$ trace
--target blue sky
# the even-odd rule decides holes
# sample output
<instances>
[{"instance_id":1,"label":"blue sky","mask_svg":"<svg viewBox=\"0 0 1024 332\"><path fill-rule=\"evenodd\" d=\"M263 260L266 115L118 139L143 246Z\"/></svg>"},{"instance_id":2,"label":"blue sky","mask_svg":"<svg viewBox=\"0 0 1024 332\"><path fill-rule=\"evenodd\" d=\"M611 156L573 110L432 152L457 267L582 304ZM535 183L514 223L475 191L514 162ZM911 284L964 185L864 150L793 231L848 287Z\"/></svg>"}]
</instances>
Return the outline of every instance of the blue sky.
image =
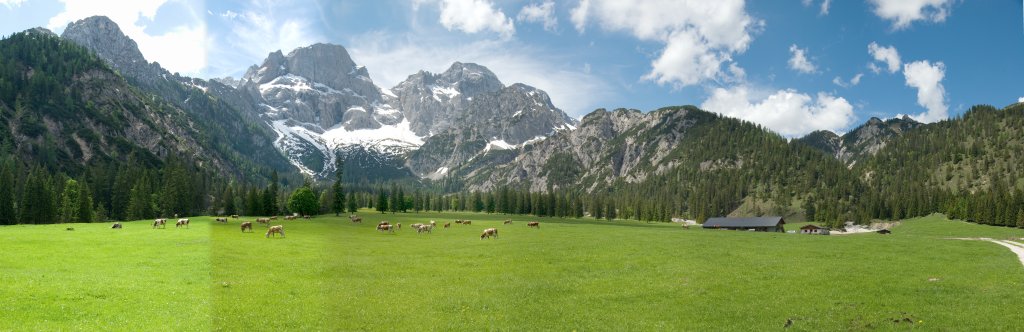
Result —
<instances>
[{"instance_id":1,"label":"blue sky","mask_svg":"<svg viewBox=\"0 0 1024 332\"><path fill-rule=\"evenodd\" d=\"M135 41L148 59L183 74L201 77L240 76L248 66L260 63L270 51L289 50L320 41L345 45L356 62L366 66L377 84L387 89L419 70L442 72L454 61L475 62L489 67L507 84L522 82L548 91L556 105L577 118L599 107L649 110L664 106L693 104L715 112L756 122L787 136L799 136L816 129L846 131L873 116L887 118L906 114L927 123L955 116L975 104L1009 105L1024 97L1024 20L1021 0L861 0L719 1L517 0L268 1L141 0L128 2L75 0L0 0L0 34L4 35L41 25L59 33L68 22L93 15L109 15Z\"/></svg>"}]
</instances>

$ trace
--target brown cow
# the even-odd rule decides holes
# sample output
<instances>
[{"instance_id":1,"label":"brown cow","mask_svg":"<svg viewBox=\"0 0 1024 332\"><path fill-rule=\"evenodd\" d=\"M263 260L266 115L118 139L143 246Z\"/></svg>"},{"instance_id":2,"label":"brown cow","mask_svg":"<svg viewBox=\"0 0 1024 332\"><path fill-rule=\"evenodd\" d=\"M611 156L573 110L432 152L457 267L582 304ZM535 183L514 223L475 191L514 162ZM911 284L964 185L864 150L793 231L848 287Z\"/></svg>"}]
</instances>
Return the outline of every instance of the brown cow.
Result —
<instances>
[{"instance_id":1,"label":"brown cow","mask_svg":"<svg viewBox=\"0 0 1024 332\"><path fill-rule=\"evenodd\" d=\"M311 216L309 215L303 215L303 219L311 219Z\"/></svg>"},{"instance_id":2,"label":"brown cow","mask_svg":"<svg viewBox=\"0 0 1024 332\"><path fill-rule=\"evenodd\" d=\"M533 221L532 222L528 222L528 227L532 227L540 229L539 228L539 222Z\"/></svg>"},{"instance_id":3,"label":"brown cow","mask_svg":"<svg viewBox=\"0 0 1024 332\"><path fill-rule=\"evenodd\" d=\"M505 220L503 224L512 224L512 220L510 218L509 220Z\"/></svg>"},{"instance_id":4,"label":"brown cow","mask_svg":"<svg viewBox=\"0 0 1024 332\"><path fill-rule=\"evenodd\" d=\"M276 225L269 227L269 228L265 236L265 237L269 238L272 234L276 236L276 234L279 234L283 236L281 237L285 237L285 234L283 230L283 225Z\"/></svg>"},{"instance_id":5,"label":"brown cow","mask_svg":"<svg viewBox=\"0 0 1024 332\"><path fill-rule=\"evenodd\" d=\"M434 228L434 225L430 224L432 225L422 225L418 228L417 229L417 233L424 233L424 232L428 233L432 233L432 229Z\"/></svg>"},{"instance_id":6,"label":"brown cow","mask_svg":"<svg viewBox=\"0 0 1024 332\"><path fill-rule=\"evenodd\" d=\"M383 221L379 222L377 226L387 225L391 224L387 221Z\"/></svg>"},{"instance_id":7,"label":"brown cow","mask_svg":"<svg viewBox=\"0 0 1024 332\"><path fill-rule=\"evenodd\" d=\"M285 215L284 220L293 220L296 218L293 216L286 216Z\"/></svg>"},{"instance_id":8,"label":"brown cow","mask_svg":"<svg viewBox=\"0 0 1024 332\"><path fill-rule=\"evenodd\" d=\"M156 219L153 224L153 227L154 229L158 227L159 226L162 228L166 228L166 219L162 218L158 219Z\"/></svg>"},{"instance_id":9,"label":"brown cow","mask_svg":"<svg viewBox=\"0 0 1024 332\"><path fill-rule=\"evenodd\" d=\"M227 218L217 217L219 218L215 218L215 221L223 223L227 223L228 221L228 219Z\"/></svg>"},{"instance_id":10,"label":"brown cow","mask_svg":"<svg viewBox=\"0 0 1024 332\"><path fill-rule=\"evenodd\" d=\"M277 220L278 218L279 217L275 215L273 216L272 216L268 219L273 220Z\"/></svg>"},{"instance_id":11,"label":"brown cow","mask_svg":"<svg viewBox=\"0 0 1024 332\"><path fill-rule=\"evenodd\" d=\"M362 222L362 218L355 215L350 215L349 217L351 222L356 223L360 223Z\"/></svg>"},{"instance_id":12,"label":"brown cow","mask_svg":"<svg viewBox=\"0 0 1024 332\"><path fill-rule=\"evenodd\" d=\"M443 227L445 228L443 229L447 229L450 228L451 224L450 221L449 223L445 223Z\"/></svg>"},{"instance_id":13,"label":"brown cow","mask_svg":"<svg viewBox=\"0 0 1024 332\"><path fill-rule=\"evenodd\" d=\"M471 221L467 220L465 220L464 222L463 220L463 225L471 225Z\"/></svg>"},{"instance_id":14,"label":"brown cow","mask_svg":"<svg viewBox=\"0 0 1024 332\"><path fill-rule=\"evenodd\" d=\"M385 231L393 233L395 230L395 226L393 225L386 224L382 224L377 226L377 230L383 232Z\"/></svg>"},{"instance_id":15,"label":"brown cow","mask_svg":"<svg viewBox=\"0 0 1024 332\"><path fill-rule=\"evenodd\" d=\"M181 218L183 219L179 219L176 223L176 228L179 228L183 226L187 228L188 228L189 224L189 219L185 218Z\"/></svg>"},{"instance_id":16,"label":"brown cow","mask_svg":"<svg viewBox=\"0 0 1024 332\"><path fill-rule=\"evenodd\" d=\"M239 217L239 215L231 215L231 218L236 219L240 218Z\"/></svg>"},{"instance_id":17,"label":"brown cow","mask_svg":"<svg viewBox=\"0 0 1024 332\"><path fill-rule=\"evenodd\" d=\"M266 224L269 226L269 223L270 219L268 218L258 218L256 219L257 223Z\"/></svg>"},{"instance_id":18,"label":"brown cow","mask_svg":"<svg viewBox=\"0 0 1024 332\"><path fill-rule=\"evenodd\" d=\"M480 237L482 239L489 238L493 236L496 240L498 237L498 230L495 228L489 228L484 230Z\"/></svg>"},{"instance_id":19,"label":"brown cow","mask_svg":"<svg viewBox=\"0 0 1024 332\"><path fill-rule=\"evenodd\" d=\"M398 231L399 230L400 230L402 226L401 223L396 223Z\"/></svg>"},{"instance_id":20,"label":"brown cow","mask_svg":"<svg viewBox=\"0 0 1024 332\"><path fill-rule=\"evenodd\" d=\"M113 229L122 229L122 224L116 222L110 227Z\"/></svg>"},{"instance_id":21,"label":"brown cow","mask_svg":"<svg viewBox=\"0 0 1024 332\"><path fill-rule=\"evenodd\" d=\"M458 224L462 224L463 222L463 220L456 220L455 223Z\"/></svg>"},{"instance_id":22,"label":"brown cow","mask_svg":"<svg viewBox=\"0 0 1024 332\"><path fill-rule=\"evenodd\" d=\"M252 228L252 222L248 222L242 222L240 228L241 226L241 231L244 233L247 229L251 232L253 231Z\"/></svg>"}]
</instances>

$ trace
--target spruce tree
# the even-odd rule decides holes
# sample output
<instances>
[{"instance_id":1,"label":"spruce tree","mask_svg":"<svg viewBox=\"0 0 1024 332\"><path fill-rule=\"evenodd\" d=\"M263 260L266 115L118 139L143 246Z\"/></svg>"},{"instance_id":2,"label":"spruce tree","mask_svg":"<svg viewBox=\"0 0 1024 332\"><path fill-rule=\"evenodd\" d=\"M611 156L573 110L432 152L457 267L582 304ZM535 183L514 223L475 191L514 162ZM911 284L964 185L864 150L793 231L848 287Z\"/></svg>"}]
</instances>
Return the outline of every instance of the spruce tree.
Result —
<instances>
[{"instance_id":1,"label":"spruce tree","mask_svg":"<svg viewBox=\"0 0 1024 332\"><path fill-rule=\"evenodd\" d=\"M388 211L388 198L386 194L382 188L378 188L378 194L377 201L375 205L376 210L382 213L382 214Z\"/></svg>"},{"instance_id":2,"label":"spruce tree","mask_svg":"<svg viewBox=\"0 0 1024 332\"><path fill-rule=\"evenodd\" d=\"M235 203L235 199L233 189L231 185L227 185L225 189L222 199L223 199L223 204L224 214L229 216L237 214Z\"/></svg>"},{"instance_id":3,"label":"spruce tree","mask_svg":"<svg viewBox=\"0 0 1024 332\"><path fill-rule=\"evenodd\" d=\"M79 192L76 212L75 221L84 223L93 222L93 201L91 193L86 181L79 181Z\"/></svg>"},{"instance_id":4,"label":"spruce tree","mask_svg":"<svg viewBox=\"0 0 1024 332\"><path fill-rule=\"evenodd\" d=\"M65 183L63 193L62 191L59 212L59 222L64 223L75 222L78 218L78 209L80 190L78 181L69 178Z\"/></svg>"},{"instance_id":5,"label":"spruce tree","mask_svg":"<svg viewBox=\"0 0 1024 332\"><path fill-rule=\"evenodd\" d=\"M17 222L14 206L15 199L14 194L15 185L12 167L7 165L9 163L3 163L0 167L0 225L9 225L16 224Z\"/></svg>"}]
</instances>

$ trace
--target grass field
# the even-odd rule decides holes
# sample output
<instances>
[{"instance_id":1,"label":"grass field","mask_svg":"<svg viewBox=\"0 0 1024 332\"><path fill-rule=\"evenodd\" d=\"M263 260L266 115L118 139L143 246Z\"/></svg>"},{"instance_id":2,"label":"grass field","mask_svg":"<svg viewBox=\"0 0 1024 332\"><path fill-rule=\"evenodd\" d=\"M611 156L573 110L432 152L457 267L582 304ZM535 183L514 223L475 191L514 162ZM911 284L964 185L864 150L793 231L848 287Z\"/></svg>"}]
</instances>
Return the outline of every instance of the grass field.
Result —
<instances>
[{"instance_id":1,"label":"grass field","mask_svg":"<svg viewBox=\"0 0 1024 332\"><path fill-rule=\"evenodd\" d=\"M284 221L287 238L265 239L263 226L255 226L256 233L240 233L237 219L226 225L211 222L211 218L194 218L191 229L152 230L145 222L127 222L123 230L111 230L108 223L0 227L3 244L0 260L0 308L4 313L0 330L663 330L745 330L783 327L789 319L794 330L924 329L929 330L1017 330L1024 319L1019 300L1024 298L1024 267L1008 249L988 242L947 240L952 237L1022 238L1024 231L948 221L939 216L907 220L890 235L816 236L682 229L675 225L539 218L541 229L527 229L528 218L514 217L514 225L501 225L509 216L477 214L376 214L366 211L363 224L353 224L345 218L322 216L312 220ZM437 229L431 234L417 234L407 225L432 219L442 224L457 219L472 219L473 226L452 224L452 229ZM394 234L376 232L373 225L383 219L406 226ZM479 233L488 226L500 229L498 240L480 240Z\"/></svg>"}]
</instances>

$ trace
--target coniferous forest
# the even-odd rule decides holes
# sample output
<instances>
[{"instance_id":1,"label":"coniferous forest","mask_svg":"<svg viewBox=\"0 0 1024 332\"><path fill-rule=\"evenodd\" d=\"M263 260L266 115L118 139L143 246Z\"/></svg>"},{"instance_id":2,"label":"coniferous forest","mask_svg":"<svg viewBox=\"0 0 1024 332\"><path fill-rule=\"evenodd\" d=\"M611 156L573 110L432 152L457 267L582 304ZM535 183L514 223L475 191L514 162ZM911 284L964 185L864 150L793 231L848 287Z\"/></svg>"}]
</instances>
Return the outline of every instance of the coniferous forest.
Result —
<instances>
[{"instance_id":1,"label":"coniferous forest","mask_svg":"<svg viewBox=\"0 0 1024 332\"><path fill-rule=\"evenodd\" d=\"M552 156L544 168L552 182L538 191L527 181L501 184L488 191L470 191L462 180L440 179L367 180L349 181L341 173L322 183L306 178L277 159L267 164L241 153L258 147L223 133L231 129L213 124L225 118L251 128L258 127L215 99L193 91L185 101L199 103L202 116L136 88L88 50L44 33L25 31L0 40L0 149L0 224L82 222L149 219L161 216L215 214L275 215L295 213L349 213L365 207L383 213L413 213L450 210L565 217L667 221L673 218L703 219L727 215L778 215L836 225L848 221L895 220L940 212L954 218L985 224L1024 227L1024 105L1016 104L1002 109L977 105L958 117L918 127L890 140L878 153L847 164L812 146L784 138L757 125L687 107L690 129L672 153L677 165L666 172L654 172L642 181L580 179L579 165L570 154Z\"/></svg>"}]
</instances>

